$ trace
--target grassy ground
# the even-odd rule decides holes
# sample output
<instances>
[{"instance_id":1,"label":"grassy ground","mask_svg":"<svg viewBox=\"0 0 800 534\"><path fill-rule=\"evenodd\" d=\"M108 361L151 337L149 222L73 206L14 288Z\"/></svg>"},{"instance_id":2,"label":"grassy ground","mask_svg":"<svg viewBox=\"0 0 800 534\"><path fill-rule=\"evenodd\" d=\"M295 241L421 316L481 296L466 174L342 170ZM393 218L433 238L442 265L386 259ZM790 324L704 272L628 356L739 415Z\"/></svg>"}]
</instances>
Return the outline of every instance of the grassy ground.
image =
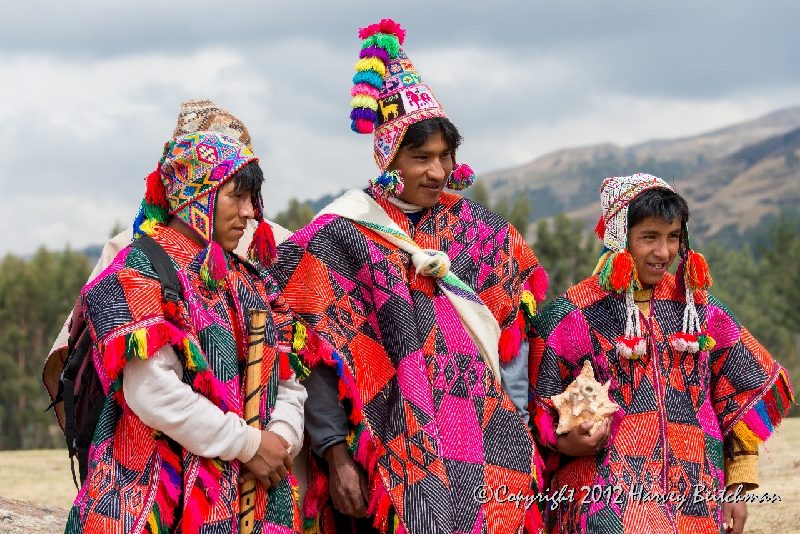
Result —
<instances>
[{"instance_id":1,"label":"grassy ground","mask_svg":"<svg viewBox=\"0 0 800 534\"><path fill-rule=\"evenodd\" d=\"M745 531L752 534L800 533L800 418L792 418L784 421L774 436L769 440L767 450L762 450L759 461L760 488L755 491L759 494L764 492L775 493L781 497L781 501L774 503L752 503L748 506L749 516ZM77 491L73 483L68 456L65 450L25 451L0 452L0 496L68 509L71 505Z\"/></svg>"}]
</instances>

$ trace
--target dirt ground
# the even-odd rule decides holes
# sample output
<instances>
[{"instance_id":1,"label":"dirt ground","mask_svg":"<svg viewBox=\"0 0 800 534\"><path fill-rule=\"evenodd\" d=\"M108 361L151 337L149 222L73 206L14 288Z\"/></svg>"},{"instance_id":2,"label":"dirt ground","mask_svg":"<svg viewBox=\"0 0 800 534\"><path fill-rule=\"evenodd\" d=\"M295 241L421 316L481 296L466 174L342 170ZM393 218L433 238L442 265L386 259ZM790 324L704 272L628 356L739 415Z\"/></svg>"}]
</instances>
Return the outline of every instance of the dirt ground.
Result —
<instances>
[{"instance_id":1,"label":"dirt ground","mask_svg":"<svg viewBox=\"0 0 800 534\"><path fill-rule=\"evenodd\" d=\"M751 534L800 533L800 418L786 419L761 452L759 464L760 487L754 493L774 493L781 497L780 502L759 504L754 502L748 505L749 515L745 531ZM0 496L69 510L77 491L73 483L68 456L66 450L39 450L35 451L0 451Z\"/></svg>"}]
</instances>

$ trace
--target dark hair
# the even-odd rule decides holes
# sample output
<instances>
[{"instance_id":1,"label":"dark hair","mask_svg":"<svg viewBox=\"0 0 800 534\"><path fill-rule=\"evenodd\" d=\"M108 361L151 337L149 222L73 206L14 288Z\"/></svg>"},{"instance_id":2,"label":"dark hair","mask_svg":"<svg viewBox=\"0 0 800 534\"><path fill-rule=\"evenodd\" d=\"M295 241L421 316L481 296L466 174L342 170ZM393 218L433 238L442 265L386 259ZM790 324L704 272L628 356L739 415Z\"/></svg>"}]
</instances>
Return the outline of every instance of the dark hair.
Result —
<instances>
[{"instance_id":1,"label":"dark hair","mask_svg":"<svg viewBox=\"0 0 800 534\"><path fill-rule=\"evenodd\" d=\"M653 188L643 192L630 202L628 210L628 228L631 228L643 220L651 218L662 219L670 225L675 219L679 219L683 225L687 224L690 215L688 205L684 198L675 192L664 188Z\"/></svg>"},{"instance_id":2,"label":"dark hair","mask_svg":"<svg viewBox=\"0 0 800 534\"><path fill-rule=\"evenodd\" d=\"M442 133L448 146L452 151L457 150L463 140L454 124L448 119L444 117L435 117L417 122L408 127L399 148L407 147L410 148L419 148L431 137L438 133Z\"/></svg>"},{"instance_id":3,"label":"dark hair","mask_svg":"<svg viewBox=\"0 0 800 534\"><path fill-rule=\"evenodd\" d=\"M251 161L237 171L232 178L235 184L234 192L239 193L245 191L249 191L254 195L259 195L264 179L263 171L257 161Z\"/></svg>"}]
</instances>

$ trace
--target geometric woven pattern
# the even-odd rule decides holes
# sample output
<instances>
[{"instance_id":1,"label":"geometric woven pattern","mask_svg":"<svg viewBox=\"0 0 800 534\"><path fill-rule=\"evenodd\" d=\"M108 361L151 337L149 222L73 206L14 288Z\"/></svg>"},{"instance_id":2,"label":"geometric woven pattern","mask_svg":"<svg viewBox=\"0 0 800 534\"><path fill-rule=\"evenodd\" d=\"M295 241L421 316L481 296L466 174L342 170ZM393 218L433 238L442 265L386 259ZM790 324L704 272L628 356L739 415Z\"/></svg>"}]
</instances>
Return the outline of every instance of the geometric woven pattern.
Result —
<instances>
[{"instance_id":1,"label":"geometric woven pattern","mask_svg":"<svg viewBox=\"0 0 800 534\"><path fill-rule=\"evenodd\" d=\"M183 290L183 300L176 305L162 302L161 285L146 255L138 248L124 248L101 276L83 289L84 312L94 341L94 362L108 396L94 435L87 481L77 496L65 532L90 534L141 532L237 532L239 507L238 482L240 462L200 458L146 425L126 406L121 386L125 363L132 357L148 358L166 343L172 344L184 364L183 380L222 409L243 416L244 382L240 373L246 354L249 316L242 313L249 308L271 309L266 326L261 382L263 389L261 412L262 429L269 422L277 388L279 362L278 342L287 342L292 322L280 297L267 290L252 268L230 255L224 287L210 290L199 276L201 248L175 230L159 225L153 237L172 258ZM288 478L268 493L257 484L255 519L258 532L290 533L301 528ZM271 278L266 285L275 287Z\"/></svg>"},{"instance_id":2,"label":"geometric woven pattern","mask_svg":"<svg viewBox=\"0 0 800 534\"><path fill-rule=\"evenodd\" d=\"M590 361L599 381L611 380L610 396L621 408L612 416L611 437L606 448L594 457L569 458L544 448L551 488L565 485L575 489L575 500L545 512L545 524L550 532L720 532L722 507L714 501L691 499L697 485L715 493L724 487L723 448L730 449L733 438L732 427L760 406L774 403L769 388L783 380L780 367L742 327L725 307L704 291L695 292L695 304L702 326L717 343L714 350L695 353L674 351L669 339L681 329L686 295L677 289L674 276L668 274L653 290L650 318L641 317L649 351L637 361L621 357L613 341L625 332L625 298L601 290L597 275L583 281L541 310L534 320L538 337L532 345L530 368L534 430L537 441L551 448L554 444L554 430L558 417L550 397L563 392L579 373L584 361ZM585 499L581 486L619 489L609 498ZM688 498L682 506L645 499L647 495L664 495L671 493Z\"/></svg>"},{"instance_id":3,"label":"geometric woven pattern","mask_svg":"<svg viewBox=\"0 0 800 534\"><path fill-rule=\"evenodd\" d=\"M494 487L506 484L510 492L530 493L535 474L535 449L528 429L490 371L448 299L431 277L416 275L410 256L364 226L335 215L322 215L281 245L275 275L287 304L335 351L353 382L352 390L377 452L376 470L404 527L411 533L514 532L524 523L524 508L511 503L482 505L473 498L477 487L485 484ZM503 328L512 324L516 317L523 285L539 263L523 239L505 220L476 203L443 192L439 202L427 211L415 228L406 215L386 200L376 199L397 225L422 248L441 250L449 255L452 271L482 299Z\"/></svg>"}]
</instances>

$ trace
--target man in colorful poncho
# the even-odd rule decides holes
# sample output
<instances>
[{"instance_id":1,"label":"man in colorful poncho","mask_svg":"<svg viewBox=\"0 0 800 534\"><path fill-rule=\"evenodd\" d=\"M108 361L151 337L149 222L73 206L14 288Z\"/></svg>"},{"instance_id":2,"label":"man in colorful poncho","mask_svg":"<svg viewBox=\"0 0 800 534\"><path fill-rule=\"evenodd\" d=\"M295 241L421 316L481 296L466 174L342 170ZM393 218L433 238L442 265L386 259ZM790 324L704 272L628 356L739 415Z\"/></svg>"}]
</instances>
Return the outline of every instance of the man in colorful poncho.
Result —
<instances>
[{"instance_id":1,"label":"man in colorful poncho","mask_svg":"<svg viewBox=\"0 0 800 534\"><path fill-rule=\"evenodd\" d=\"M310 462L305 509L308 532L405 531L413 533L518 532L526 521L525 506L486 495L497 490L505 495L532 495L537 482L536 457L531 435L502 386L519 378L504 374L498 352L501 330L517 326L521 298L531 313L535 303L530 292L523 296L523 285L531 279L542 294L546 287L543 271L523 238L506 220L482 206L442 189L463 189L473 178L468 166L454 164L460 135L400 48L405 31L387 19L359 32L364 41L353 90L353 130L371 134L375 125L375 156L383 173L365 190L352 190L325 208L314 221L282 244L274 272L287 303L310 330L305 362L322 361L305 381L308 390L307 419L312 448L327 461ZM533 531L539 531L540 518L534 505L527 520ZM516 346L504 349L503 354L516 354L522 336L516 335ZM324 506L330 494L334 507L345 515Z\"/></svg>"},{"instance_id":2,"label":"man in colorful poncho","mask_svg":"<svg viewBox=\"0 0 800 534\"><path fill-rule=\"evenodd\" d=\"M558 533L719 533L723 523L742 533L747 504L740 500L745 491L757 488L757 449L787 413L794 396L784 370L722 304L706 291L712 282L704 258L690 249L687 228L689 212L686 202L661 179L644 174L605 180L601 190L603 214L596 230L606 246L595 275L576 285L542 309L533 321L538 337L532 345L530 368L534 433L544 448L550 491L566 486L575 497L545 511L546 530ZM588 359L599 382L611 381L609 396L620 408L593 436L588 436L591 421L561 436L555 434L558 415L551 398L565 391ZM676 277L666 272L677 256L681 259ZM731 502L723 503L718 499L727 489Z\"/></svg>"},{"instance_id":3,"label":"man in colorful poncho","mask_svg":"<svg viewBox=\"0 0 800 534\"><path fill-rule=\"evenodd\" d=\"M278 351L279 342L288 341L292 321L264 267L276 258L272 230L263 220L260 190L263 176L251 151L234 139L213 131L202 131L170 140L156 170L148 178L147 193L134 227L134 238L147 234L167 252L176 268L182 294L176 302L162 298L162 288L153 267L139 248L124 248L102 274L83 289L83 311L95 345L93 360L108 396L94 435L88 478L77 497L65 531L69 533L185 532L238 532L239 476L255 476L260 480L255 497L255 528L265 532L291 532L299 530L292 478L287 476L302 431L303 389L293 380L288 355ZM243 421L243 380L247 347L248 309L271 310L266 325L261 382L260 431ZM250 219L258 219L250 253L255 266L233 253Z\"/></svg>"}]
</instances>

